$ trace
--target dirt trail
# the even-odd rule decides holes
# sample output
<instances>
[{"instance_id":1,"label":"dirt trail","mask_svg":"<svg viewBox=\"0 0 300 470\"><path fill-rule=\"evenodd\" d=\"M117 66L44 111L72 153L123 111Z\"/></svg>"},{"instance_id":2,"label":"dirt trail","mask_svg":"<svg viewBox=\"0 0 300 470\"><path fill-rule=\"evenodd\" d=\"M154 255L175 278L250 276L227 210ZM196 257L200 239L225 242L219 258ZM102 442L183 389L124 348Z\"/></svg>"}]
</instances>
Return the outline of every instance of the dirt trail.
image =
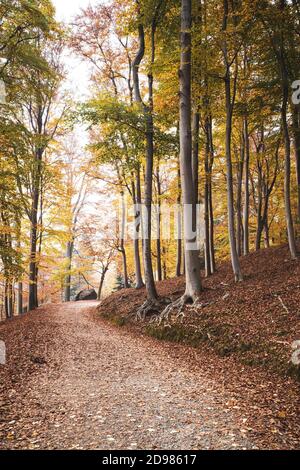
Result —
<instances>
[{"instance_id":1,"label":"dirt trail","mask_svg":"<svg viewBox=\"0 0 300 470\"><path fill-rule=\"evenodd\" d=\"M254 444L247 438L246 419L234 406L229 406L219 377L213 380L205 373L205 365L194 367L183 357L181 347L158 342L150 338L136 337L95 317L96 302L49 305L20 319L0 325L0 338L6 342L9 364L0 367L0 449L211 449L230 449L253 448Z\"/></svg>"}]
</instances>

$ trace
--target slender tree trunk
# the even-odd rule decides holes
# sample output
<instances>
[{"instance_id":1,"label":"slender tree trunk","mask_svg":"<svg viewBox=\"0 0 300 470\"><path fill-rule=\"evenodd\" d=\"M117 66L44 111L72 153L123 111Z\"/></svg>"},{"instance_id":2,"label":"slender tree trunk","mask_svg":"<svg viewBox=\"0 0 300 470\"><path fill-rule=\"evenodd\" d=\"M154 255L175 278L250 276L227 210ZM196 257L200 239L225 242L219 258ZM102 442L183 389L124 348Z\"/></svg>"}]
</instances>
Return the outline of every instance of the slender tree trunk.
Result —
<instances>
[{"instance_id":1,"label":"slender tree trunk","mask_svg":"<svg viewBox=\"0 0 300 470\"><path fill-rule=\"evenodd\" d=\"M209 192L209 240L210 253L211 269L211 273L214 273L216 270L215 254L214 241L214 221L213 208L212 189L212 185L211 181L210 181L209 186L208 188ZM211 177L210 175L210 180L211 180Z\"/></svg>"},{"instance_id":2,"label":"slender tree trunk","mask_svg":"<svg viewBox=\"0 0 300 470\"><path fill-rule=\"evenodd\" d=\"M8 294L9 312L9 318L13 318L14 314L14 292L12 283L10 281L8 289Z\"/></svg>"},{"instance_id":3,"label":"slender tree trunk","mask_svg":"<svg viewBox=\"0 0 300 470\"><path fill-rule=\"evenodd\" d=\"M10 317L9 308L8 291L8 283L5 277L4 295L4 309L6 318L9 319Z\"/></svg>"},{"instance_id":4,"label":"slender tree trunk","mask_svg":"<svg viewBox=\"0 0 300 470\"><path fill-rule=\"evenodd\" d=\"M30 254L29 277L29 310L32 310L38 307L37 290L37 223L36 210L33 206L31 221L30 246Z\"/></svg>"},{"instance_id":5,"label":"slender tree trunk","mask_svg":"<svg viewBox=\"0 0 300 470\"><path fill-rule=\"evenodd\" d=\"M144 260L145 280L148 298L152 300L157 299L158 295L156 290L153 272L151 246L151 231L152 225L151 221L152 211L152 185L153 163L153 155L154 151L153 142L153 122L152 115L150 114L146 117L147 123L147 136L146 134L147 148L146 168L145 177L145 200L146 218L144 228Z\"/></svg>"},{"instance_id":6,"label":"slender tree trunk","mask_svg":"<svg viewBox=\"0 0 300 470\"><path fill-rule=\"evenodd\" d=\"M289 86L287 62L285 50L285 40L283 31L281 28L280 39L280 48L278 56L279 64L281 73L282 87L282 104L281 113L283 134L284 138L285 158L284 193L285 199L285 210L287 230L289 247L292 259L297 259L297 254L294 229L291 205L290 189L291 185L291 147L287 117L289 92ZM281 1L279 4L280 11L283 12L286 6L286 1Z\"/></svg>"},{"instance_id":7,"label":"slender tree trunk","mask_svg":"<svg viewBox=\"0 0 300 470\"><path fill-rule=\"evenodd\" d=\"M238 162L237 175L237 199L236 203L237 211L237 250L238 256L242 256L243 233L243 228L242 205L242 186L243 180L244 158L245 152L244 145L243 136L242 141L240 152L240 158Z\"/></svg>"},{"instance_id":8,"label":"slender tree trunk","mask_svg":"<svg viewBox=\"0 0 300 470\"><path fill-rule=\"evenodd\" d=\"M268 211L267 209L264 223L264 244L265 248L269 248L270 246L269 228L268 215Z\"/></svg>"},{"instance_id":9,"label":"slender tree trunk","mask_svg":"<svg viewBox=\"0 0 300 470\"><path fill-rule=\"evenodd\" d=\"M22 315L23 313L23 284L24 283L20 282L18 284L18 315Z\"/></svg>"},{"instance_id":10,"label":"slender tree trunk","mask_svg":"<svg viewBox=\"0 0 300 470\"><path fill-rule=\"evenodd\" d=\"M160 177L159 162L156 170L157 190L158 202L157 207L158 211L157 218L157 237L156 242L157 262L157 277L158 281L162 281L162 270L161 249L161 186Z\"/></svg>"},{"instance_id":11,"label":"slender tree trunk","mask_svg":"<svg viewBox=\"0 0 300 470\"><path fill-rule=\"evenodd\" d=\"M249 252L249 203L250 199L249 194L249 176L250 154L250 147L248 127L248 119L246 115L244 118L244 137L245 149L244 172L244 216L243 239L243 254L248 256Z\"/></svg>"},{"instance_id":12,"label":"slender tree trunk","mask_svg":"<svg viewBox=\"0 0 300 470\"><path fill-rule=\"evenodd\" d=\"M231 101L230 80L230 76L228 73L225 80L226 102L226 158L227 180L227 194L228 216L228 223L229 235L231 254L231 258L234 275L236 281L242 281L242 275L236 245L235 233L234 212L233 178L232 170L231 147L232 125L232 105Z\"/></svg>"},{"instance_id":13,"label":"slender tree trunk","mask_svg":"<svg viewBox=\"0 0 300 470\"><path fill-rule=\"evenodd\" d=\"M196 246L197 238L197 232L195 222L196 207L195 192L192 164L192 141L191 118L191 55L192 37L191 33L192 23L192 9L191 0L182 0L181 21L181 56L180 79L180 151L181 177L183 193L184 213L185 264L186 272L186 286L185 299L190 299L194 301L198 298L202 290L200 274L199 252Z\"/></svg>"},{"instance_id":14,"label":"slender tree trunk","mask_svg":"<svg viewBox=\"0 0 300 470\"><path fill-rule=\"evenodd\" d=\"M98 300L100 301L101 299L102 292L105 280L106 275L108 270L108 267L105 267L101 275L100 283L99 285L97 299Z\"/></svg>"},{"instance_id":15,"label":"slender tree trunk","mask_svg":"<svg viewBox=\"0 0 300 470\"><path fill-rule=\"evenodd\" d=\"M204 216L205 222L205 271L206 277L210 276L212 274L211 267L211 261L210 254L211 256L210 243L210 227L209 206L209 187L208 182L206 176L205 189L204 203L205 207L204 209L205 213L205 218Z\"/></svg>"},{"instance_id":16,"label":"slender tree trunk","mask_svg":"<svg viewBox=\"0 0 300 470\"><path fill-rule=\"evenodd\" d=\"M37 241L38 231L38 213L40 198L41 174L41 170L43 151L42 149L37 149L35 155L35 164L33 182L33 191L30 222L31 223L30 232L30 253L29 276L29 310L32 310L38 307L38 273L37 247L38 239ZM39 121L38 126L40 130L42 125ZM39 119L40 122L41 117Z\"/></svg>"},{"instance_id":17,"label":"slender tree trunk","mask_svg":"<svg viewBox=\"0 0 300 470\"><path fill-rule=\"evenodd\" d=\"M18 293L17 300L18 298L17 305L17 309L18 315L22 315L23 313L23 284L19 276L18 289ZM19 218L17 221L17 247L19 252L21 253L21 221Z\"/></svg>"},{"instance_id":18,"label":"slender tree trunk","mask_svg":"<svg viewBox=\"0 0 300 470\"><path fill-rule=\"evenodd\" d=\"M193 115L193 138L192 161L192 168L193 182L195 194L195 199L196 205L199 201L199 141L200 121L200 117L199 112L194 112Z\"/></svg>"},{"instance_id":19,"label":"slender tree trunk","mask_svg":"<svg viewBox=\"0 0 300 470\"><path fill-rule=\"evenodd\" d=\"M68 263L67 266L68 273L65 278L64 300L66 302L70 302L71 296L71 288L72 278L71 274L72 264L72 260L74 248L74 241L72 240L67 243L66 258Z\"/></svg>"},{"instance_id":20,"label":"slender tree trunk","mask_svg":"<svg viewBox=\"0 0 300 470\"><path fill-rule=\"evenodd\" d=\"M238 255L236 247L235 231L234 208L233 179L231 150L232 128L232 118L234 105L235 93L231 97L231 76L227 48L227 42L226 38L223 42L224 63L226 70L224 82L225 82L226 110L226 145L225 143L226 151L226 160L227 182L227 194L228 216L228 224L231 258L233 270L236 282L243 279ZM225 34L227 33L228 11L228 0L224 0L224 7L223 30ZM237 71L235 71L235 83L237 78Z\"/></svg>"},{"instance_id":21,"label":"slender tree trunk","mask_svg":"<svg viewBox=\"0 0 300 470\"><path fill-rule=\"evenodd\" d=\"M182 200L181 181L180 166L180 162L178 162L177 181L178 181L177 196L177 215L176 213L177 221L177 248L176 271L176 276L179 277L181 276L182 256L182 217L181 204Z\"/></svg>"},{"instance_id":22,"label":"slender tree trunk","mask_svg":"<svg viewBox=\"0 0 300 470\"><path fill-rule=\"evenodd\" d=\"M140 239L141 217L141 195L140 172L140 167L138 167L136 171L136 186L133 182L133 198L135 218L134 246L134 251L135 273L135 285L136 289L141 289L144 285L142 274L140 253L140 242L139 237Z\"/></svg>"},{"instance_id":23,"label":"slender tree trunk","mask_svg":"<svg viewBox=\"0 0 300 470\"><path fill-rule=\"evenodd\" d=\"M205 268L206 278L212 274L211 267L211 261L210 254L211 256L210 243L210 220L209 213L210 209L209 204L209 190L210 168L210 148L209 125L209 119L207 116L205 124L206 143L205 152L205 182L204 209L205 213L204 217L205 225Z\"/></svg>"},{"instance_id":24,"label":"slender tree trunk","mask_svg":"<svg viewBox=\"0 0 300 470\"><path fill-rule=\"evenodd\" d=\"M142 106L144 113L146 128L146 157L145 180L145 189L144 198L146 214L143 223L143 233L144 269L147 294L148 300L156 300L158 297L155 285L152 262L151 243L151 225L152 203L152 195L153 189L152 185L154 146L153 111L153 76L151 72L148 77L149 91L149 106L145 106L141 97L139 83L139 67L145 52L145 46L144 27L140 23L138 27L139 35L139 49L133 63L133 77L135 101ZM155 32L152 28L152 50L154 44L153 37ZM152 51L152 63L154 60L154 49Z\"/></svg>"},{"instance_id":25,"label":"slender tree trunk","mask_svg":"<svg viewBox=\"0 0 300 470\"><path fill-rule=\"evenodd\" d=\"M163 255L162 270L163 276L163 280L167 280L167 270L166 257L167 253L166 251L166 247L164 246L162 250Z\"/></svg>"},{"instance_id":26,"label":"slender tree trunk","mask_svg":"<svg viewBox=\"0 0 300 470\"><path fill-rule=\"evenodd\" d=\"M215 254L214 241L214 226L213 203L213 197L212 180L212 176L214 160L214 147L213 143L212 122L212 117L210 114L207 120L207 137L209 144L209 154L210 156L209 161L209 165L208 167L209 171L207 179L208 179L208 201L209 223L209 245L210 253L211 273L214 273L216 270Z\"/></svg>"},{"instance_id":27,"label":"slender tree trunk","mask_svg":"<svg viewBox=\"0 0 300 470\"><path fill-rule=\"evenodd\" d=\"M124 284L124 288L127 289L130 287L128 276L127 261L127 257L125 248L123 247L121 250L122 257L123 263L123 270Z\"/></svg>"},{"instance_id":28,"label":"slender tree trunk","mask_svg":"<svg viewBox=\"0 0 300 470\"><path fill-rule=\"evenodd\" d=\"M125 233L126 213L125 198L124 191L121 191L122 211L121 231L120 242L120 248L119 248L122 255L123 269L124 285L125 289L129 288L130 286L129 280L128 278L127 259L125 245Z\"/></svg>"},{"instance_id":29,"label":"slender tree trunk","mask_svg":"<svg viewBox=\"0 0 300 470\"><path fill-rule=\"evenodd\" d=\"M294 138L294 145L295 155L296 167L297 189L297 212L298 224L300 224L300 105L292 105L293 132Z\"/></svg>"},{"instance_id":30,"label":"slender tree trunk","mask_svg":"<svg viewBox=\"0 0 300 470\"><path fill-rule=\"evenodd\" d=\"M282 119L282 123L285 146L285 172L284 183L285 205L285 209L287 229L289 246L292 259L297 259L297 254L295 238L293 222L291 207L290 188L291 184L291 173L290 150L291 148L287 117L288 92L289 92L287 79L283 81L283 100L281 113Z\"/></svg>"},{"instance_id":31,"label":"slender tree trunk","mask_svg":"<svg viewBox=\"0 0 300 470\"><path fill-rule=\"evenodd\" d=\"M258 216L257 223L256 240L256 245L255 243L256 251L260 250L261 246L261 239L264 227L264 223L261 217L262 216Z\"/></svg>"},{"instance_id":32,"label":"slender tree trunk","mask_svg":"<svg viewBox=\"0 0 300 470\"><path fill-rule=\"evenodd\" d=\"M11 282L6 280L5 283L5 287L4 302L6 318L9 319L11 319L12 318L14 313L13 304L13 288Z\"/></svg>"}]
</instances>

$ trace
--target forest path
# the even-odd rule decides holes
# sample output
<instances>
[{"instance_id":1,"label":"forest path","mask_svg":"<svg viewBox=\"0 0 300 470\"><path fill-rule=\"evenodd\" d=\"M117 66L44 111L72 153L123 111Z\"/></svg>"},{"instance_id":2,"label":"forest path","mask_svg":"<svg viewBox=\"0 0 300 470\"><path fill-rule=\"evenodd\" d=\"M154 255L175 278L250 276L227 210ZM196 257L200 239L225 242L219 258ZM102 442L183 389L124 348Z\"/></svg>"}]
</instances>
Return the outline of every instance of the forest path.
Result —
<instances>
[{"instance_id":1,"label":"forest path","mask_svg":"<svg viewBox=\"0 0 300 470\"><path fill-rule=\"evenodd\" d=\"M237 449L254 447L243 432L245 420L238 411L227 405L222 390L222 384L211 380L201 368L196 368L183 357L184 349L156 341L150 338L138 337L124 330L119 329L96 317L97 302L83 302L43 307L25 317L0 325L0 338L6 342L8 361L6 367L0 366L0 449L211 449Z\"/></svg>"}]
</instances>

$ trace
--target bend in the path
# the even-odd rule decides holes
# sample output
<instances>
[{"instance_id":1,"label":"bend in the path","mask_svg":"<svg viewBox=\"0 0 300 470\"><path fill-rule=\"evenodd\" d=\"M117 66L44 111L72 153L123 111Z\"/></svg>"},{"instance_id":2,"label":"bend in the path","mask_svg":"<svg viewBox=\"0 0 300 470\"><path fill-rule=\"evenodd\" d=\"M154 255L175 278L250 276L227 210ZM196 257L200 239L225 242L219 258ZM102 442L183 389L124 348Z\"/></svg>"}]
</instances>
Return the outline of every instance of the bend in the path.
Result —
<instances>
[{"instance_id":1,"label":"bend in the path","mask_svg":"<svg viewBox=\"0 0 300 470\"><path fill-rule=\"evenodd\" d=\"M101 320L95 320L96 303L79 302L45 307L15 323L14 331L8 328L7 345L9 352L9 361L6 374L13 373L12 381L6 376L7 383L11 386L10 390L2 390L6 395L4 420L0 425L1 448L70 449L224 449L253 448L254 446L244 433L245 421L241 414L228 406L221 383L208 377L204 369L190 367L187 361L169 354L169 348L154 340L135 336L120 330ZM22 369L14 367L19 360Z\"/></svg>"}]
</instances>

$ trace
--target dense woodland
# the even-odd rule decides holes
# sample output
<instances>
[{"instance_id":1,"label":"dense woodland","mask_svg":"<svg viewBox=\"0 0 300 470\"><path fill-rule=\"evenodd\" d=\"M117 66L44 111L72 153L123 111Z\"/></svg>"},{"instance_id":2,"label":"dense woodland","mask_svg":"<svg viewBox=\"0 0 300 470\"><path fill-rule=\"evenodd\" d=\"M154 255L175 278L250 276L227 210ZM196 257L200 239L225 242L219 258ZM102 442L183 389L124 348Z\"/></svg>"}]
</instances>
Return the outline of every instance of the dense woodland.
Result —
<instances>
[{"instance_id":1,"label":"dense woodland","mask_svg":"<svg viewBox=\"0 0 300 470\"><path fill-rule=\"evenodd\" d=\"M0 306L2 319L33 309L44 302L73 300L74 293L86 285L94 287L100 299L105 290L146 286L148 301L141 306L140 315L152 310L160 302L155 282L184 274L186 279L186 293L178 302L167 307L165 312L201 298L201 276L211 276L222 259L231 257L233 278L238 282L244 281L239 259L251 251L288 242L291 259L297 258L297 239L300 234L300 104L299 87L300 2L296 0L222 0L113 0L88 7L68 24L57 23L51 0L0 0L0 68L1 90L5 91L0 104ZM67 87L64 59L66 53L85 63L90 75L90 91L86 100L78 102ZM194 224L197 204L202 206L203 248L190 250L187 230L184 242L179 235L187 225L188 215L180 208L191 204ZM178 236L165 237L160 208L166 205L179 207L171 222ZM138 235L132 239L124 236L126 218ZM145 206L149 217L141 219L141 203Z\"/></svg>"}]
</instances>

